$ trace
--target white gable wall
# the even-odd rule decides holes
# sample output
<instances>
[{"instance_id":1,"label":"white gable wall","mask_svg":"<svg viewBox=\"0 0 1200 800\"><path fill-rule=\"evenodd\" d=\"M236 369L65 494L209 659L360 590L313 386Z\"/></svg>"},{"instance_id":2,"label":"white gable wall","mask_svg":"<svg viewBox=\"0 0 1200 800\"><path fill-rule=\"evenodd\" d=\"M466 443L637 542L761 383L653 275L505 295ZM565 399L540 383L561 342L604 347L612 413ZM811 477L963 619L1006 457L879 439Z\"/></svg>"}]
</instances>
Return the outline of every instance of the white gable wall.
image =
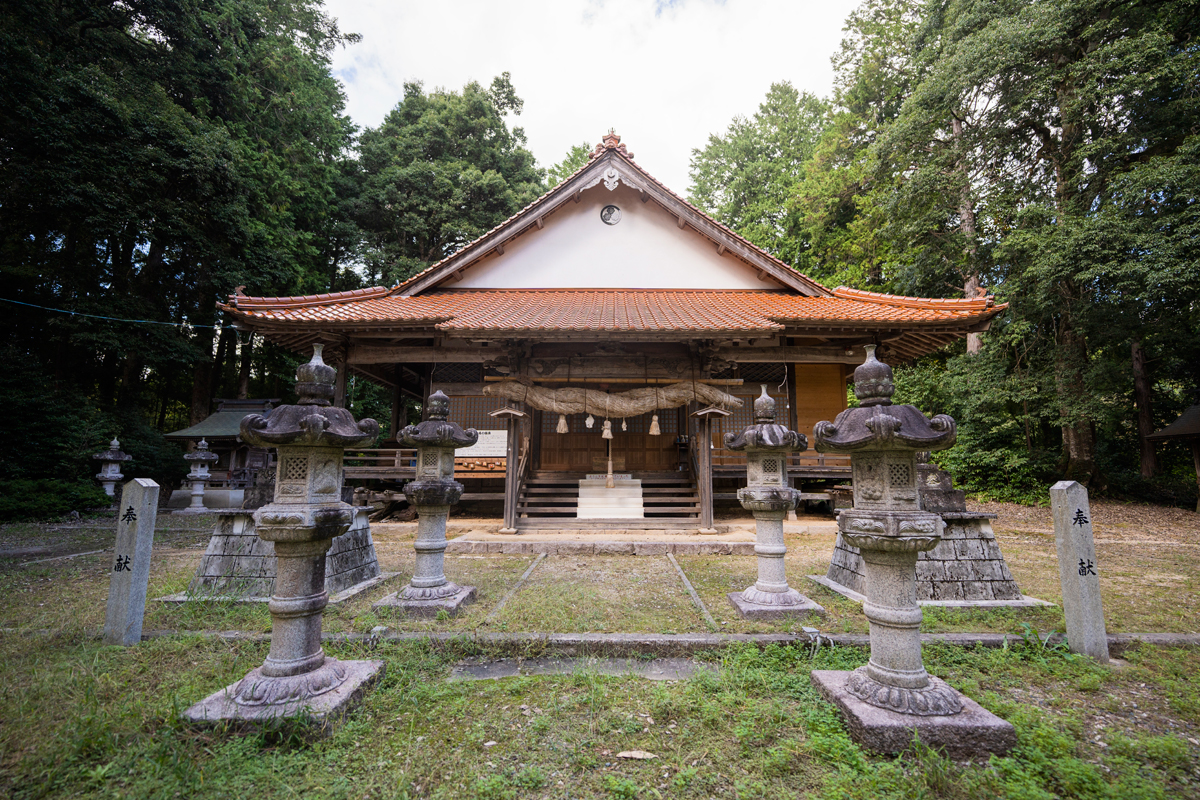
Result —
<instances>
[{"instance_id":1,"label":"white gable wall","mask_svg":"<svg viewBox=\"0 0 1200 800\"><path fill-rule=\"evenodd\" d=\"M690 228L678 229L675 217L653 201L641 202L639 192L622 184L611 192L602 183L583 192L579 203L568 201L546 217L544 229L533 229L505 244L505 255L489 254L464 272L462 281L444 283L443 288L508 288L515 289L558 288L706 289L778 290L779 284L760 280L755 269L729 254L718 255L714 243ZM610 226L601 222L600 211L608 203L621 208L622 221Z\"/></svg>"}]
</instances>

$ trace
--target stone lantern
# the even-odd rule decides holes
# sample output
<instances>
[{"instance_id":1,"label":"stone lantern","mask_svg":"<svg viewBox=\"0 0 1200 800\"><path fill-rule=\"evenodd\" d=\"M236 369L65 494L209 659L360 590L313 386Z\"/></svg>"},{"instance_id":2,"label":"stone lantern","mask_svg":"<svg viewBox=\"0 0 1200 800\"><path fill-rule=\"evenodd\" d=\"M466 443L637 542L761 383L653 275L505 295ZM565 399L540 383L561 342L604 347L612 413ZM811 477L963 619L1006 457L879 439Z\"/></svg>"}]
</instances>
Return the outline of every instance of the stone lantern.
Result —
<instances>
[{"instance_id":1,"label":"stone lantern","mask_svg":"<svg viewBox=\"0 0 1200 800\"><path fill-rule=\"evenodd\" d=\"M439 390L429 396L427 419L419 424L405 427L398 438L404 446L417 448L416 479L407 483L404 490L409 503L417 510L416 562L412 581L400 591L376 603L375 607L399 608L413 615L432 616L443 610L452 614L475 598L477 588L450 583L444 573L444 553L446 549L446 527L450 508L460 500L464 486L454 480L455 450L477 444L479 433L474 429L464 429L448 420L449 398Z\"/></svg>"},{"instance_id":2,"label":"stone lantern","mask_svg":"<svg viewBox=\"0 0 1200 800\"><path fill-rule=\"evenodd\" d=\"M764 383L761 395L754 402L755 423L740 434L725 434L725 448L735 451L745 451L747 458L747 486L737 492L741 506L754 514L756 522L756 552L758 563L758 581L740 593L729 593L728 598L743 618L766 619L813 613L824 614L824 608L788 586L785 574L783 524L784 517L798 505L799 493L789 485L787 477L787 458L789 453L806 450L806 437L775 422L775 402L768 394Z\"/></svg>"},{"instance_id":3,"label":"stone lantern","mask_svg":"<svg viewBox=\"0 0 1200 800\"><path fill-rule=\"evenodd\" d=\"M124 453L120 450L120 441L115 437L109 444L109 449L93 455L92 458L102 462L100 472L95 476L102 486L107 495L115 499L115 485L122 480L124 476L120 471L120 464L132 460L132 456Z\"/></svg>"},{"instance_id":4,"label":"stone lantern","mask_svg":"<svg viewBox=\"0 0 1200 800\"><path fill-rule=\"evenodd\" d=\"M378 435L379 425L371 418L356 423L348 410L333 406L335 370L322 361L320 345L315 345L312 361L297 368L297 404L280 406L267 419L257 413L245 416L241 423L241 438L252 446L277 448L278 468L273 501L253 513L258 537L273 543L277 561L274 591L268 605L273 624L270 652L264 663L243 679L188 709L184 715L196 722L227 720L258 722L305 713L319 720L328 720L344 712L383 671L383 661L341 661L325 655L321 646L322 613L329 599L325 587L326 554L335 538L349 530L355 508L341 501L343 448L367 446Z\"/></svg>"},{"instance_id":5,"label":"stone lantern","mask_svg":"<svg viewBox=\"0 0 1200 800\"><path fill-rule=\"evenodd\" d=\"M918 553L933 548L941 538L944 524L939 514L921 510L918 492L917 453L951 448L956 438L956 422L946 414L927 419L914 405L891 405L894 386L891 368L876 359L874 346L867 346L867 360L854 372L854 389L861 406L841 412L834 422L819 421L813 429L818 452L851 454L854 508L841 511L838 518L839 536L845 543L860 550L865 566L867 599L862 606L870 624L871 657L868 664L853 671L814 671L811 676L818 689L845 713L851 734L860 744L881 752L897 752L911 745L914 729L927 746L946 749L952 757L967 757L982 752L1004 752L1016 744L1013 726L981 708L938 678L930 676L923 666L919 633L922 613L916 601L916 565Z\"/></svg>"},{"instance_id":6,"label":"stone lantern","mask_svg":"<svg viewBox=\"0 0 1200 800\"><path fill-rule=\"evenodd\" d=\"M192 465L187 477L190 487L190 506L186 511L190 513L201 513L205 511L203 500L207 483L210 478L209 466L218 460L218 455L210 451L208 443L202 438L195 452L186 454L182 457Z\"/></svg>"}]
</instances>

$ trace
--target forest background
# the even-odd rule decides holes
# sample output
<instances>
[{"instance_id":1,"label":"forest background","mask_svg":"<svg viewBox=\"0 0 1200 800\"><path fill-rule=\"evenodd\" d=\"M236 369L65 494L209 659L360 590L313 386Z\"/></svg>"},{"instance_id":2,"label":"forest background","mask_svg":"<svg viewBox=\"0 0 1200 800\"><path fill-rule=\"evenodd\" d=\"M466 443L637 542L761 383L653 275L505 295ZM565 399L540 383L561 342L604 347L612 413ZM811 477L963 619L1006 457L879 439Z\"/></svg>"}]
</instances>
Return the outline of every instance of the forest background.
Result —
<instances>
[{"instance_id":1,"label":"forest background","mask_svg":"<svg viewBox=\"0 0 1200 800\"><path fill-rule=\"evenodd\" d=\"M297 357L224 324L214 305L241 285L251 295L307 294L394 283L453 252L586 163L587 140L546 169L537 165L516 122L523 103L507 74L453 91L411 83L380 127L357 130L344 112L345 94L329 68L333 51L356 42L312 0L58 0L11 0L0 9L0 354L5 378L0 383L0 517L49 516L97 501L92 458L115 433L134 460L125 471L177 485L185 471L180 449L161 435L206 417L213 397L289 397ZM776 83L753 116L737 119L692 154L689 200L763 248L826 285L935 297L994 295L1009 306L988 332L898 370L899 400L960 421L960 443L939 458L965 487L990 496L1040 502L1052 481L1068 476L1115 497L1187 505L1197 502L1190 455L1181 444L1155 445L1145 439L1200 396L1200 1L866 0L846 21L830 96L816 97ZM347 400L357 416L389 417L381 389L352 379Z\"/></svg>"}]
</instances>

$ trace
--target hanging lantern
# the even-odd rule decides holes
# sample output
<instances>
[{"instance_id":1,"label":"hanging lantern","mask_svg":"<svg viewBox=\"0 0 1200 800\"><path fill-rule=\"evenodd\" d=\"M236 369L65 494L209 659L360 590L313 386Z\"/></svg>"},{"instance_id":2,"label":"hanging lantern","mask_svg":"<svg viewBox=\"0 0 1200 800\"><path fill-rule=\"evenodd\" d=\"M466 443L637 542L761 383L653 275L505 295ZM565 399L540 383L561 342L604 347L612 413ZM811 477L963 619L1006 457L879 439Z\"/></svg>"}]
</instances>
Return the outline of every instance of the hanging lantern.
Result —
<instances>
[{"instance_id":1,"label":"hanging lantern","mask_svg":"<svg viewBox=\"0 0 1200 800\"><path fill-rule=\"evenodd\" d=\"M565 414L561 414L560 413L556 429L557 434L564 434L570 432Z\"/></svg>"},{"instance_id":2,"label":"hanging lantern","mask_svg":"<svg viewBox=\"0 0 1200 800\"><path fill-rule=\"evenodd\" d=\"M588 429L594 428L594 423L595 421L593 416L589 413L585 420L585 424Z\"/></svg>"},{"instance_id":3,"label":"hanging lantern","mask_svg":"<svg viewBox=\"0 0 1200 800\"><path fill-rule=\"evenodd\" d=\"M625 419L621 419L621 428L622 432L627 431L627 423Z\"/></svg>"},{"instance_id":4,"label":"hanging lantern","mask_svg":"<svg viewBox=\"0 0 1200 800\"><path fill-rule=\"evenodd\" d=\"M656 436L661 435L657 412L652 415L651 423L649 429L649 435Z\"/></svg>"},{"instance_id":5,"label":"hanging lantern","mask_svg":"<svg viewBox=\"0 0 1200 800\"><path fill-rule=\"evenodd\" d=\"M613 437L611 422L606 419L603 424L602 439L612 439Z\"/></svg>"}]
</instances>

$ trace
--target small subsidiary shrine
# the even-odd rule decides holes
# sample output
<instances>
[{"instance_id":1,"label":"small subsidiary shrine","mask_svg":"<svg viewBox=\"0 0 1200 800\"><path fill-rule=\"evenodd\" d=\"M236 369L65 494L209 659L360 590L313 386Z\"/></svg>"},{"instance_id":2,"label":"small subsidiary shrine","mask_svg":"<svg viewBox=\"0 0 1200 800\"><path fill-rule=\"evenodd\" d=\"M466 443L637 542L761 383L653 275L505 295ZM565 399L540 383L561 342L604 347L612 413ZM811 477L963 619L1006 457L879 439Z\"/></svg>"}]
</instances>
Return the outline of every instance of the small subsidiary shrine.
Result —
<instances>
[{"instance_id":1,"label":"small subsidiary shrine","mask_svg":"<svg viewBox=\"0 0 1200 800\"><path fill-rule=\"evenodd\" d=\"M876 344L880 358L894 365L930 353L971 332L984 331L1001 308L991 298L925 299L824 287L746 241L670 191L639 166L616 134L608 134L584 167L482 237L398 286L299 297L233 297L221 307L237 324L301 355L323 342L326 361L339 367L339 403L348 371L394 390L391 433L394 438L403 395L423 401L437 388L451 397L451 420L482 431L478 445L459 453L457 477L468 486L464 500L504 500L507 527L613 526L625 528L711 528L713 502L729 499L744 479L745 455L724 449L724 433L741 431L752 422L752 399L763 390L776 399L780 422L812 438L812 425L845 409L847 377L865 358L864 345ZM611 524L593 510L581 519L578 487L588 474L608 472L641 483L640 507L615 509ZM790 484L820 498L833 483L849 481L849 461L808 451L793 455L787 464ZM412 462L393 440L347 466L347 477L387 486L412 477Z\"/></svg>"}]
</instances>

